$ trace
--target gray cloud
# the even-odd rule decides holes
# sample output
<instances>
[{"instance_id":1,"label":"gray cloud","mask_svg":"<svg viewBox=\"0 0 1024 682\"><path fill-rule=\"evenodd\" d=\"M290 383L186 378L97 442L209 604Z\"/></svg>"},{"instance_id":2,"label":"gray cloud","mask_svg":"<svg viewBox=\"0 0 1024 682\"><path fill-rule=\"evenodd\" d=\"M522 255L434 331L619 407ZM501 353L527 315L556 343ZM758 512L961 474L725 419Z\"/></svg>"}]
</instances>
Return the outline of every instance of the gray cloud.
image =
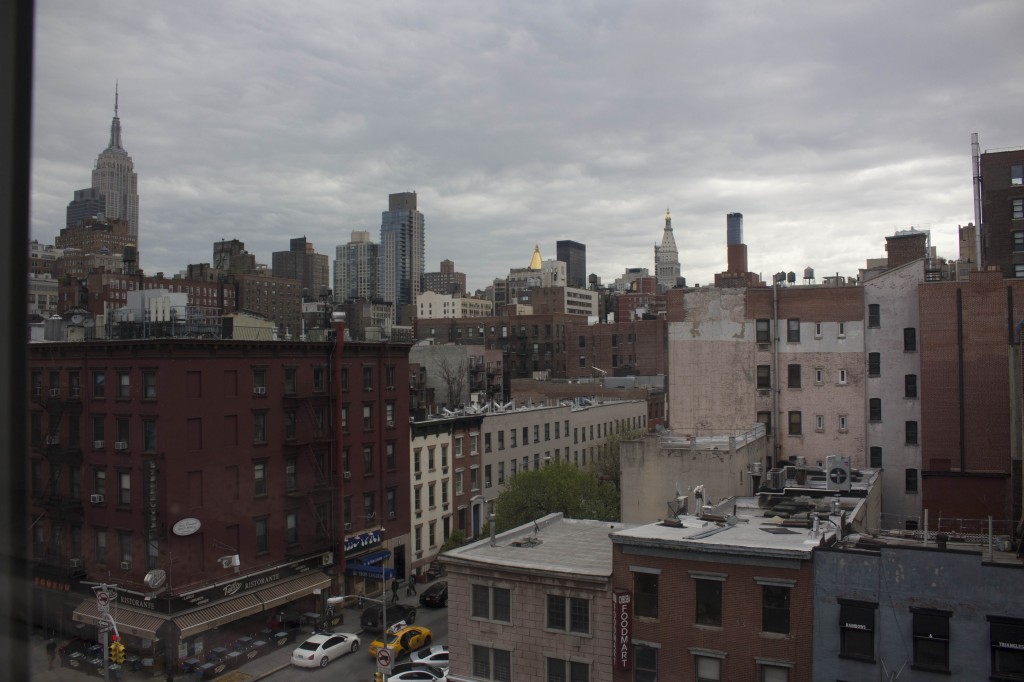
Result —
<instances>
[{"instance_id":1,"label":"gray cloud","mask_svg":"<svg viewBox=\"0 0 1024 682\"><path fill-rule=\"evenodd\" d=\"M651 267L665 207L671 207L685 277L704 284L725 266L725 213L743 211L751 270L854 274L865 258L883 255L884 238L896 227L928 224L941 255L956 257L956 226L972 220L969 133L980 132L984 147L1024 145L1014 106L1024 95L1019 27L1024 24L1024 6L1014 0L972 3L921 0L901 3L613 2L277 3L266 0L179 3L42 1L37 6L32 236L52 242L74 189L89 186L91 165L107 141L114 80L120 80L124 142L139 172L142 266L149 272L176 272L191 262L210 262L212 241L238 237L265 263L294 236L305 235L330 258L353 229L377 234L388 193L416 189L427 220L427 270L450 257L476 288L528 261L535 243L551 258L557 238L587 243L588 269L609 282L627 267Z\"/></svg>"}]
</instances>

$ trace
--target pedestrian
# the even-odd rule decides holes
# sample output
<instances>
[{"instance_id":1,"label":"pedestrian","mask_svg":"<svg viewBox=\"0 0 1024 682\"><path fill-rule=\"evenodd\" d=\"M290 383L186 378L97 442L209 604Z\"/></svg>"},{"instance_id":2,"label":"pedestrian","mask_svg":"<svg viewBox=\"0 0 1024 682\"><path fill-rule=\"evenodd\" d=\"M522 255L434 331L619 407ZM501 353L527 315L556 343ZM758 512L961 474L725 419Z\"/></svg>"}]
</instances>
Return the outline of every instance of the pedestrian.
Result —
<instances>
[{"instance_id":1,"label":"pedestrian","mask_svg":"<svg viewBox=\"0 0 1024 682\"><path fill-rule=\"evenodd\" d=\"M416 586L415 588L416 583L415 576L410 576L408 583L407 590L407 596L416 596Z\"/></svg>"},{"instance_id":2,"label":"pedestrian","mask_svg":"<svg viewBox=\"0 0 1024 682\"><path fill-rule=\"evenodd\" d=\"M52 671L57 648L57 641L55 636L51 636L46 645L46 649L48 660L48 669Z\"/></svg>"},{"instance_id":3,"label":"pedestrian","mask_svg":"<svg viewBox=\"0 0 1024 682\"><path fill-rule=\"evenodd\" d=\"M398 592L399 588L399 584L397 578L393 578L391 585L392 596L391 603L396 603L399 598Z\"/></svg>"}]
</instances>

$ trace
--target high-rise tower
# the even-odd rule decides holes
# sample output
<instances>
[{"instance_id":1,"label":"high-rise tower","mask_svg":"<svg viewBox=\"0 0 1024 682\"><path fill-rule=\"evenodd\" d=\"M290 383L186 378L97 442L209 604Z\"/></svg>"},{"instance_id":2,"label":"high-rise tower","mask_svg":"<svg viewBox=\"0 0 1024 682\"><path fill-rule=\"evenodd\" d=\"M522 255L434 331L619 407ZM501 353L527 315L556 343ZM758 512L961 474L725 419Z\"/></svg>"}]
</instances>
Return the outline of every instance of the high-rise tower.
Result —
<instances>
[{"instance_id":1,"label":"high-rise tower","mask_svg":"<svg viewBox=\"0 0 1024 682\"><path fill-rule=\"evenodd\" d=\"M334 270L334 294L337 301L362 298L371 300L378 298L379 274L379 245L372 242L368 231L352 231L349 244L337 246Z\"/></svg>"},{"instance_id":2,"label":"high-rise tower","mask_svg":"<svg viewBox=\"0 0 1024 682\"><path fill-rule=\"evenodd\" d=\"M108 147L99 154L92 175L92 186L98 190L104 199L104 214L107 219L123 219L128 223L129 234L134 237L138 246L138 222L139 202L137 179L132 160L122 145L120 120L118 116L118 93L115 87L115 106Z\"/></svg>"},{"instance_id":3,"label":"high-rise tower","mask_svg":"<svg viewBox=\"0 0 1024 682\"><path fill-rule=\"evenodd\" d=\"M670 212L666 208L664 232L660 246L655 245L655 275L660 292L673 288L676 284L681 272L678 251L674 238Z\"/></svg>"},{"instance_id":4,"label":"high-rise tower","mask_svg":"<svg viewBox=\"0 0 1024 682\"><path fill-rule=\"evenodd\" d=\"M415 192L389 194L389 210L382 213L380 248L381 262L381 280L380 293L385 300L393 303L397 323L403 324L412 321L404 319L401 306L415 306L416 296L420 293L421 281L425 264L425 222L423 214L417 210L417 196Z\"/></svg>"},{"instance_id":5,"label":"high-rise tower","mask_svg":"<svg viewBox=\"0 0 1024 682\"><path fill-rule=\"evenodd\" d=\"M556 259L566 263L568 287L586 288L587 284L586 259L586 248L584 244L569 240L561 240L556 242Z\"/></svg>"}]
</instances>

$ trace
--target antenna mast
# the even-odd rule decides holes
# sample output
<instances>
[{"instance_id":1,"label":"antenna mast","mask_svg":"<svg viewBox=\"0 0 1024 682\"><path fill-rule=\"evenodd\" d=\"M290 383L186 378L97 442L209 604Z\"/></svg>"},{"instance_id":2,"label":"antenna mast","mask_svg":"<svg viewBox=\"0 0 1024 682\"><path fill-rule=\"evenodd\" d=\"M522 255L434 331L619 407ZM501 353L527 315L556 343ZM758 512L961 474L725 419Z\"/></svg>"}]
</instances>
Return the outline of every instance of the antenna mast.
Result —
<instances>
[{"instance_id":1,"label":"antenna mast","mask_svg":"<svg viewBox=\"0 0 1024 682\"><path fill-rule=\"evenodd\" d=\"M982 178L980 158L980 147L977 133L972 133L971 138L972 156L974 203L975 231L975 245L978 271L982 270L982 239L981 234L983 217L982 212Z\"/></svg>"}]
</instances>

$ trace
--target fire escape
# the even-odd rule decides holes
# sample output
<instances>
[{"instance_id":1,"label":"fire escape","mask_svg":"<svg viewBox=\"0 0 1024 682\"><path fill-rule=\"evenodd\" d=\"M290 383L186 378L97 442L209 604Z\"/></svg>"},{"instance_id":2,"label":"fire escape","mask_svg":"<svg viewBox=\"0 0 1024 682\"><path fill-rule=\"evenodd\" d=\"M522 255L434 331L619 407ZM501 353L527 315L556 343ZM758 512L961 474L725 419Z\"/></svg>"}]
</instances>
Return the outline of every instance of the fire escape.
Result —
<instances>
[{"instance_id":1,"label":"fire escape","mask_svg":"<svg viewBox=\"0 0 1024 682\"><path fill-rule=\"evenodd\" d=\"M298 558L317 552L337 550L337 473L335 463L336 439L332 428L330 400L327 394L306 395L289 394L284 396L284 409L288 422L285 448L286 456L294 459L295 470L286 472L289 482L287 490L289 512L306 505L314 518L315 528L313 540L299 544L290 558Z\"/></svg>"},{"instance_id":2,"label":"fire escape","mask_svg":"<svg viewBox=\"0 0 1024 682\"><path fill-rule=\"evenodd\" d=\"M32 385L33 402L41 407L45 422L41 440L33 442L32 451L42 455L46 465L40 474L45 476L41 488L34 489L33 538L39 538L35 526L41 528L42 540L33 542L34 574L46 577L63 579L83 575L81 557L71 557L69 541L72 526L82 526L83 510L80 494L80 480L77 484L78 490L73 489L72 470L80 471L83 459L77 425L83 410L79 386L75 385L67 389L54 384L46 390L39 382ZM65 416L71 417L68 428L61 429Z\"/></svg>"}]
</instances>

